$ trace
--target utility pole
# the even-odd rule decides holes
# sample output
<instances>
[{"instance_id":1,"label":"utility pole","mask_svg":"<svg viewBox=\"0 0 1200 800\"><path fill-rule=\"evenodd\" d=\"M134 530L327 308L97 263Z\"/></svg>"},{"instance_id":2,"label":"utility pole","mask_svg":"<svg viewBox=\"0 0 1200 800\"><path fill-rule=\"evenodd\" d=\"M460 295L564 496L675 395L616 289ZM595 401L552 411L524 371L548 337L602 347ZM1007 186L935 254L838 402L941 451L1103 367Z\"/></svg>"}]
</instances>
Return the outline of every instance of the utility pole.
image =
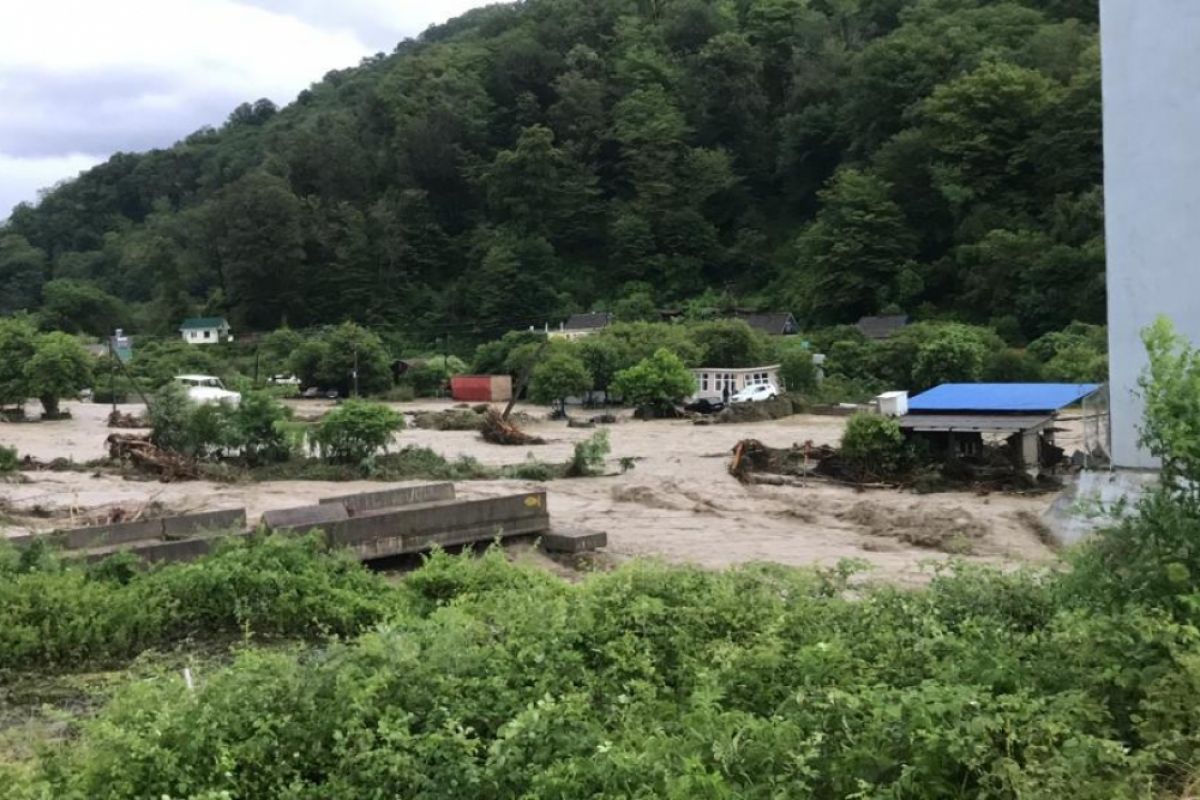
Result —
<instances>
[{"instance_id":1,"label":"utility pole","mask_svg":"<svg viewBox=\"0 0 1200 800\"><path fill-rule=\"evenodd\" d=\"M108 350L110 361L110 398L112 406L112 413L114 416L117 412L117 408L115 388L116 372L116 357L112 335L108 339Z\"/></svg>"}]
</instances>

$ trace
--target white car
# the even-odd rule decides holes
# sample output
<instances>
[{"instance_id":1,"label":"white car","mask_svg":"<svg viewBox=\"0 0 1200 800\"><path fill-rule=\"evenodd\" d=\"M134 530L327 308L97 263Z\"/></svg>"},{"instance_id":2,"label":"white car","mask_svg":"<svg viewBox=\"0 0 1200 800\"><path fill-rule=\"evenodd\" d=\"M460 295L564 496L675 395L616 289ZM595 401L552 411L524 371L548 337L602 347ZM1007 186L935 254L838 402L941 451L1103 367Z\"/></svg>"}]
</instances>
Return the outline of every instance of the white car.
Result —
<instances>
[{"instance_id":1,"label":"white car","mask_svg":"<svg viewBox=\"0 0 1200 800\"><path fill-rule=\"evenodd\" d=\"M773 399L778 396L778 390L773 384L767 383L747 386L736 393L730 398L730 403L737 403L758 402Z\"/></svg>"},{"instance_id":2,"label":"white car","mask_svg":"<svg viewBox=\"0 0 1200 800\"><path fill-rule=\"evenodd\" d=\"M242 396L239 392L227 390L218 377L205 375L181 375L175 377L175 381L186 387L188 396L192 401L199 404L218 403L225 403L237 406L240 402Z\"/></svg>"}]
</instances>

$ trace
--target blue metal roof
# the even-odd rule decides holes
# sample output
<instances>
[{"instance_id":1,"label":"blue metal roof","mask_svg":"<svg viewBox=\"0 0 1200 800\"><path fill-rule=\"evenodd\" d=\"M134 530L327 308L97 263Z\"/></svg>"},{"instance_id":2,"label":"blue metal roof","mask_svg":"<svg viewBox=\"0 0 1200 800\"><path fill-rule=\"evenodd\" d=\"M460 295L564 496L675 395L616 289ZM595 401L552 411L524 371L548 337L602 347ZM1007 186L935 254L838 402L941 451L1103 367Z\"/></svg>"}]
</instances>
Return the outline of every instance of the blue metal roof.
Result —
<instances>
[{"instance_id":1,"label":"blue metal roof","mask_svg":"<svg viewBox=\"0 0 1200 800\"><path fill-rule=\"evenodd\" d=\"M1077 402L1099 390L1100 384L1022 383L975 383L971 384L943 384L911 398L908 407L910 412L979 412L1004 413L1053 412Z\"/></svg>"}]
</instances>

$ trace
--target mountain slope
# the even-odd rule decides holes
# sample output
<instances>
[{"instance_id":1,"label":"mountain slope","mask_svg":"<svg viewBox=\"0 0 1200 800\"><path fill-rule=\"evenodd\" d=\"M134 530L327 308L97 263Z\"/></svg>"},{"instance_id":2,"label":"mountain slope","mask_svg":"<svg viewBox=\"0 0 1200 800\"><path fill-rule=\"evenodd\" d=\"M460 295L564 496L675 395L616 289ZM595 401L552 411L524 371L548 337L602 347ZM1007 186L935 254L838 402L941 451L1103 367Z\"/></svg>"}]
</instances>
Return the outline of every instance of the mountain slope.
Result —
<instances>
[{"instance_id":1,"label":"mountain slope","mask_svg":"<svg viewBox=\"0 0 1200 800\"><path fill-rule=\"evenodd\" d=\"M240 106L219 129L202 129L170 149L114 157L32 206L19 207L0 236L0 311L40 307L49 281L123 300L138 328L167 330L185 313L227 313L241 331L353 319L423 337L479 338L556 318L569 310L629 299L629 306L676 303L709 291L732 292L742 304L787 308L818 324L894 308L1018 327L1028 336L1104 315L1098 44L1095 0L529 0L475 10L356 68L332 72L283 110L266 101Z\"/></svg>"}]
</instances>

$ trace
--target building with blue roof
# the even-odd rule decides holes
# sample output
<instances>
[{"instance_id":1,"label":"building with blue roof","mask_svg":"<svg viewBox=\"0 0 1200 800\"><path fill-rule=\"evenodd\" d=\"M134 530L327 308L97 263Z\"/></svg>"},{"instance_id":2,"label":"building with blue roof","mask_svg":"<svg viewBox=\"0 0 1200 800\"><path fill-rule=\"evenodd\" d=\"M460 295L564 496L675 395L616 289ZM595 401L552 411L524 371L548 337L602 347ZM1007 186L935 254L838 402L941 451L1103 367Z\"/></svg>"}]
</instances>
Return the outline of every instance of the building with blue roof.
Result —
<instances>
[{"instance_id":1,"label":"building with blue roof","mask_svg":"<svg viewBox=\"0 0 1200 800\"><path fill-rule=\"evenodd\" d=\"M946 458L972 458L984 455L984 436L1003 439L1010 450L1013 460L1031 473L1061 463L1065 452L1054 443L1055 423L1059 411L1098 395L1104 387L1100 384L1030 383L975 383L971 384L943 384L909 399L906 412L899 420L900 427L909 437L923 440L933 454Z\"/></svg>"}]
</instances>

